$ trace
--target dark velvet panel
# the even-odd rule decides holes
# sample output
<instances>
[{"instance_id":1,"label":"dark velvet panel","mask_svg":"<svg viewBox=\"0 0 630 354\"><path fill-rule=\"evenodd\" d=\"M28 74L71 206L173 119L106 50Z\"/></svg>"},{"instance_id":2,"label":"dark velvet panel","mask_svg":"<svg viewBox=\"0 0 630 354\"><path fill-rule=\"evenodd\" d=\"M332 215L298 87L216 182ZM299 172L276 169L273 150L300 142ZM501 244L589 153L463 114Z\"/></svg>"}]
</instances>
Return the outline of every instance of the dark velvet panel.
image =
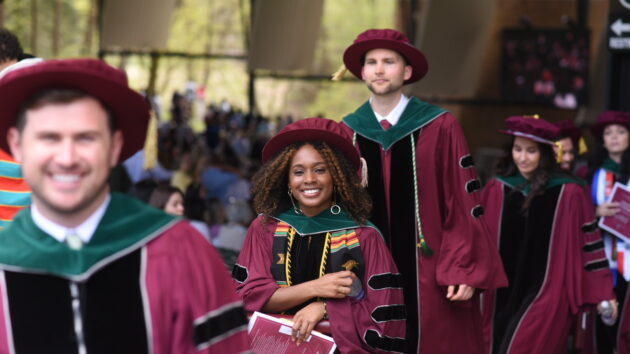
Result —
<instances>
[{"instance_id":1,"label":"dark velvet panel","mask_svg":"<svg viewBox=\"0 0 630 354\"><path fill-rule=\"evenodd\" d=\"M589 223L583 225L582 228L581 228L584 233L590 233L595 232L598 228L598 221L597 219Z\"/></svg>"},{"instance_id":2,"label":"dark velvet panel","mask_svg":"<svg viewBox=\"0 0 630 354\"><path fill-rule=\"evenodd\" d=\"M392 338L384 336L379 335L379 333L371 329L365 332L364 338L365 342L371 347L375 349L379 349L383 351L388 352L404 353L406 344L404 339L398 338Z\"/></svg>"},{"instance_id":3,"label":"dark velvet panel","mask_svg":"<svg viewBox=\"0 0 630 354\"><path fill-rule=\"evenodd\" d=\"M357 135L357 141L362 154L368 164L368 190L373 200L373 216L371 221L376 224L385 236L390 250L403 279L403 290L405 299L407 316L407 343L418 343L418 318L417 289L418 285L416 257L418 252L415 219L415 206L413 188L413 165L409 135L395 143L391 148L392 159L390 169L390 187L391 215L395 215L398 222L388 225L387 213L382 166L380 145ZM416 145L420 134L420 129L413 134Z\"/></svg>"},{"instance_id":4,"label":"dark velvet panel","mask_svg":"<svg viewBox=\"0 0 630 354\"><path fill-rule=\"evenodd\" d=\"M603 259L587 263L584 268L588 271L596 271L609 268L609 264L607 259Z\"/></svg>"},{"instance_id":5,"label":"dark velvet panel","mask_svg":"<svg viewBox=\"0 0 630 354\"><path fill-rule=\"evenodd\" d=\"M232 276L237 282L242 283L246 281L248 277L248 272L246 268L238 264L235 264L232 271Z\"/></svg>"},{"instance_id":6,"label":"dark velvet panel","mask_svg":"<svg viewBox=\"0 0 630 354\"><path fill-rule=\"evenodd\" d=\"M583 251L586 252L595 252L604 249L604 244L603 240L599 240L592 243L585 244L583 247Z\"/></svg>"},{"instance_id":7,"label":"dark velvet panel","mask_svg":"<svg viewBox=\"0 0 630 354\"><path fill-rule=\"evenodd\" d=\"M386 200L384 186L384 178L382 172L382 161L380 152L381 150L380 145L364 138L357 134L357 142L361 151L362 157L365 158L368 166L368 184L367 189L372 200L373 206L370 221L374 223L379 229L383 235L388 246L391 250L391 241L389 233L389 228L387 218Z\"/></svg>"},{"instance_id":8,"label":"dark velvet panel","mask_svg":"<svg viewBox=\"0 0 630 354\"><path fill-rule=\"evenodd\" d=\"M373 319L377 322L382 322L400 320L406 320L405 305L389 305L387 306L381 306L374 309L371 315Z\"/></svg>"},{"instance_id":9,"label":"dark velvet panel","mask_svg":"<svg viewBox=\"0 0 630 354\"><path fill-rule=\"evenodd\" d=\"M477 178L466 183L465 189L469 194L477 191L481 189L481 184Z\"/></svg>"},{"instance_id":10,"label":"dark velvet panel","mask_svg":"<svg viewBox=\"0 0 630 354\"><path fill-rule=\"evenodd\" d=\"M474 162L472 156L470 155L466 155L460 159L460 167L463 168L469 168L474 166Z\"/></svg>"},{"instance_id":11,"label":"dark velvet panel","mask_svg":"<svg viewBox=\"0 0 630 354\"><path fill-rule=\"evenodd\" d=\"M321 258L324 248L326 234L322 234L303 236L295 236L292 247L290 251L291 257L291 263L290 272L292 285L296 285L319 278L321 262ZM294 314L311 303L317 300L317 298L313 298L289 310L285 311L286 314ZM327 262L326 271L328 273L331 265Z\"/></svg>"},{"instance_id":12,"label":"dark velvet panel","mask_svg":"<svg viewBox=\"0 0 630 354\"><path fill-rule=\"evenodd\" d=\"M540 290L545 278L552 231L554 214L562 186L558 186L547 190L544 194L534 198L528 210L523 212L521 208L526 197L507 186L504 186L504 200L499 249L510 286L497 290L497 296L494 323L494 336L493 353L505 353L518 323Z\"/></svg>"},{"instance_id":13,"label":"dark velvet panel","mask_svg":"<svg viewBox=\"0 0 630 354\"><path fill-rule=\"evenodd\" d=\"M111 264L91 277L89 281L81 286L81 293L82 301L85 305L84 320L87 335L86 342L89 353L148 353L148 344L140 285L140 251L136 251Z\"/></svg>"},{"instance_id":14,"label":"dark velvet panel","mask_svg":"<svg viewBox=\"0 0 630 354\"><path fill-rule=\"evenodd\" d=\"M471 211L471 215L475 218L478 218L484 214L484 210L482 206L481 205L477 205L479 206L475 206Z\"/></svg>"},{"instance_id":15,"label":"dark velvet panel","mask_svg":"<svg viewBox=\"0 0 630 354\"><path fill-rule=\"evenodd\" d=\"M6 271L5 275L14 346L17 353L78 353L74 329L69 282L61 278L35 274L19 273Z\"/></svg>"},{"instance_id":16,"label":"dark velvet panel","mask_svg":"<svg viewBox=\"0 0 630 354\"><path fill-rule=\"evenodd\" d=\"M238 306L210 317L195 326L193 335L195 344L197 346L210 342L211 343L220 339L228 335L233 331L248 324L248 320L242 306Z\"/></svg>"},{"instance_id":17,"label":"dark velvet panel","mask_svg":"<svg viewBox=\"0 0 630 354\"><path fill-rule=\"evenodd\" d=\"M148 344L140 286L140 251L136 251L112 263L89 278L86 282L78 283L80 306L86 346L89 353L148 353ZM17 353L78 353L77 339L74 328L72 301L69 280L49 275L37 275L24 273L6 272L7 294L9 302L14 342Z\"/></svg>"},{"instance_id":18,"label":"dark velvet panel","mask_svg":"<svg viewBox=\"0 0 630 354\"><path fill-rule=\"evenodd\" d=\"M402 276L399 274L387 273L385 274L381 274L372 276L368 281L368 286L375 290L381 290L395 288L402 288Z\"/></svg>"}]
</instances>

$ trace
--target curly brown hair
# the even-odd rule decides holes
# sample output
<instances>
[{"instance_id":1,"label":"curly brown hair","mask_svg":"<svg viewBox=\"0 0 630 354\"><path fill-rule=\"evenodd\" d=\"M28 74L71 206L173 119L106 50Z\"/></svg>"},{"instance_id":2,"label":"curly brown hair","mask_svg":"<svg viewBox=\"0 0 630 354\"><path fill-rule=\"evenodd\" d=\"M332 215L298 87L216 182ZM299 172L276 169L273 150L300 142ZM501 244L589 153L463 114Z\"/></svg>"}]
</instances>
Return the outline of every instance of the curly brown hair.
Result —
<instances>
[{"instance_id":1,"label":"curly brown hair","mask_svg":"<svg viewBox=\"0 0 630 354\"><path fill-rule=\"evenodd\" d=\"M280 153L272 159L266 162L253 177L252 182L253 202L255 211L268 216L276 215L289 209L292 205L288 195L288 179L291 160L297 151L306 144L312 145L320 154L328 166L332 179L335 191L334 200L343 205L351 218L361 225L365 224L371 214L372 202L367 192L361 185L358 174L342 153L322 141L294 143L288 146Z\"/></svg>"}]
</instances>

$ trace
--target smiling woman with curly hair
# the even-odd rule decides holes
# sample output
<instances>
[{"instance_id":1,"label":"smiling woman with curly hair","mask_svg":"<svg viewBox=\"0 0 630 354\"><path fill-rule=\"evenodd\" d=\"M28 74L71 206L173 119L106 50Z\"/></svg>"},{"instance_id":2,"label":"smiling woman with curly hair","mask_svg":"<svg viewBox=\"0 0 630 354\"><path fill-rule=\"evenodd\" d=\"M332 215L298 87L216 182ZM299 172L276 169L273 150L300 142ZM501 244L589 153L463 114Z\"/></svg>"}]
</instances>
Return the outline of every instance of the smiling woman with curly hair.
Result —
<instances>
[{"instance_id":1,"label":"smiling woman with curly hair","mask_svg":"<svg viewBox=\"0 0 630 354\"><path fill-rule=\"evenodd\" d=\"M297 345L304 341L319 322L329 318L331 333L341 352L369 352L382 351L404 352L405 312L400 275L378 229L367 221L371 208L371 200L361 185L357 174L360 164L359 156L350 139L336 121L320 118L308 118L289 125L269 141L263 151L263 167L253 178L254 207L260 215L251 225L242 251L233 271L238 293L242 296L247 310L293 315L292 336Z\"/></svg>"},{"instance_id":2,"label":"smiling woman with curly hair","mask_svg":"<svg viewBox=\"0 0 630 354\"><path fill-rule=\"evenodd\" d=\"M293 143L285 148L272 160L263 166L253 178L254 207L258 214L275 215L292 207L291 198L288 192L288 181L290 162L300 148L307 144L311 145L323 158L329 168L334 188L333 199L343 205L351 218L360 224L366 224L372 205L371 200L367 192L360 184L360 179L353 168L344 155L333 149L326 142L318 141L313 143L299 142Z\"/></svg>"}]
</instances>

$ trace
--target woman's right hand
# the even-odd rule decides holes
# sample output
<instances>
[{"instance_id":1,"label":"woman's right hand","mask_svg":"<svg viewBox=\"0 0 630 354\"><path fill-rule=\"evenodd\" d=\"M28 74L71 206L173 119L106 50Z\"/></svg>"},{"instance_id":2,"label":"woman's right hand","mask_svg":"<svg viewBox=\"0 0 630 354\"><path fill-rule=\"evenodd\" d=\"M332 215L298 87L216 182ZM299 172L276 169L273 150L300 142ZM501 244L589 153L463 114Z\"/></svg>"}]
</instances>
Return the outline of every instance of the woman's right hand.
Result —
<instances>
[{"instance_id":1,"label":"woman's right hand","mask_svg":"<svg viewBox=\"0 0 630 354\"><path fill-rule=\"evenodd\" d=\"M333 299L344 299L351 291L352 281L358 277L351 271L341 271L334 273L326 274L323 277L288 287L278 287L263 307L263 312L277 313L282 312L304 303L309 300L317 297Z\"/></svg>"},{"instance_id":2,"label":"woman's right hand","mask_svg":"<svg viewBox=\"0 0 630 354\"><path fill-rule=\"evenodd\" d=\"M597 206L596 213L598 217L603 217L612 216L616 214L620 210L619 205L620 207L619 203L615 202L607 203L609 202L604 202Z\"/></svg>"},{"instance_id":3,"label":"woman's right hand","mask_svg":"<svg viewBox=\"0 0 630 354\"><path fill-rule=\"evenodd\" d=\"M357 278L355 274L351 271L341 271L339 272L331 273L324 275L324 276L313 281L312 284L316 296L326 298L332 298L341 299L346 297L351 291L351 287L353 280Z\"/></svg>"}]
</instances>

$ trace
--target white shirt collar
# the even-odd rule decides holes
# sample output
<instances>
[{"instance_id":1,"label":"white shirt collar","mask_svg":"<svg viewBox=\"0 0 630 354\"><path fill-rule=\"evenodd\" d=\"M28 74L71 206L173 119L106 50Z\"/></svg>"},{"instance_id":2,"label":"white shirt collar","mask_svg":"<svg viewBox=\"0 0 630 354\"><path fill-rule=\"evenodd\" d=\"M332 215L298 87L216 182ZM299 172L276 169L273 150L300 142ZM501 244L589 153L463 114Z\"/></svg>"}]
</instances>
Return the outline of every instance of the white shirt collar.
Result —
<instances>
[{"instance_id":1,"label":"white shirt collar","mask_svg":"<svg viewBox=\"0 0 630 354\"><path fill-rule=\"evenodd\" d=\"M60 242L65 242L67 234L76 233L84 243L88 243L91 239L107 208L111 199L111 195L108 195L103 203L96 209L94 213L87 218L83 223L74 228L69 228L58 224L46 218L38 209L35 203L32 204L30 209L33 222L42 230Z\"/></svg>"},{"instance_id":2,"label":"white shirt collar","mask_svg":"<svg viewBox=\"0 0 630 354\"><path fill-rule=\"evenodd\" d=\"M403 94L401 94L401 97L398 103L390 113L384 116L382 116L374 111L374 113L379 123L383 120L387 120L392 126L396 124L399 120L407 105L409 101L409 98ZM370 97L369 102L372 103L372 97Z\"/></svg>"}]
</instances>

